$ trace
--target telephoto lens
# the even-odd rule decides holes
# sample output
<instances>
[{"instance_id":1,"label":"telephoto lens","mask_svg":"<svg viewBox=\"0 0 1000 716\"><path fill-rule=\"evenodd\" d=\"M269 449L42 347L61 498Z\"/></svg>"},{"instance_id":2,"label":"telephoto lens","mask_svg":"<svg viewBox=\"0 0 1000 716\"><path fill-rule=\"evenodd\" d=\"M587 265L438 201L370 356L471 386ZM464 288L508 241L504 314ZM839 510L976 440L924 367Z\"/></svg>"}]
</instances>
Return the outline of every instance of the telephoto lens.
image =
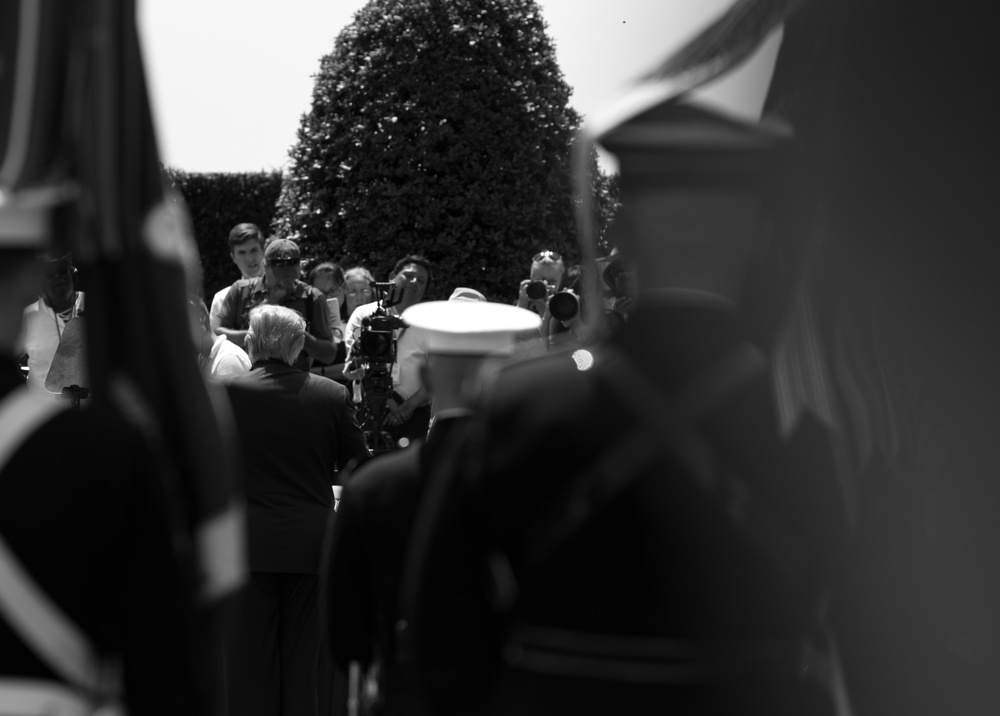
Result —
<instances>
[{"instance_id":1,"label":"telephoto lens","mask_svg":"<svg viewBox=\"0 0 1000 716\"><path fill-rule=\"evenodd\" d=\"M546 297L548 292L547 284L543 281L539 280L532 280L527 286L525 290L529 299L538 300Z\"/></svg>"},{"instance_id":2,"label":"telephoto lens","mask_svg":"<svg viewBox=\"0 0 1000 716\"><path fill-rule=\"evenodd\" d=\"M577 315L580 309L579 300L576 294L568 290L564 290L554 294L549 301L548 308L553 318L562 321L569 321Z\"/></svg>"}]
</instances>

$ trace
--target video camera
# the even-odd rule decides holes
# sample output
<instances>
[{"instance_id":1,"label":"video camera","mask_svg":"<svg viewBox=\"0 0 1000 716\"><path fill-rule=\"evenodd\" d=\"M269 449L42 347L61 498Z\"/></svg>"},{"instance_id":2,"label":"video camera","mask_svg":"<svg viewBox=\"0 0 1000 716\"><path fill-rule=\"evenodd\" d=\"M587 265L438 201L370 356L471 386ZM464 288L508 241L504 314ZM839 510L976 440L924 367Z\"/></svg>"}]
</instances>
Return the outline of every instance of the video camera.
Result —
<instances>
[{"instance_id":1,"label":"video camera","mask_svg":"<svg viewBox=\"0 0 1000 716\"><path fill-rule=\"evenodd\" d=\"M352 364L366 366L365 375L361 380L362 400L359 419L368 439L370 448L376 453L392 450L395 446L393 440L382 428L387 410L387 402L393 391L392 368L396 360L396 346L395 331L406 326L400 318L389 313L388 309L401 302L402 292L396 284L372 282L372 286L378 299L378 306L371 315L363 319L360 332L355 340L352 352Z\"/></svg>"},{"instance_id":2,"label":"video camera","mask_svg":"<svg viewBox=\"0 0 1000 716\"><path fill-rule=\"evenodd\" d=\"M372 285L378 298L378 306L374 313L362 320L362 328L355 342L353 354L358 363L365 363L371 365L392 365L396 358L394 331L406 325L401 319L389 313L387 309L401 301L401 293L397 298L394 292L397 288L395 284L373 282Z\"/></svg>"}]
</instances>

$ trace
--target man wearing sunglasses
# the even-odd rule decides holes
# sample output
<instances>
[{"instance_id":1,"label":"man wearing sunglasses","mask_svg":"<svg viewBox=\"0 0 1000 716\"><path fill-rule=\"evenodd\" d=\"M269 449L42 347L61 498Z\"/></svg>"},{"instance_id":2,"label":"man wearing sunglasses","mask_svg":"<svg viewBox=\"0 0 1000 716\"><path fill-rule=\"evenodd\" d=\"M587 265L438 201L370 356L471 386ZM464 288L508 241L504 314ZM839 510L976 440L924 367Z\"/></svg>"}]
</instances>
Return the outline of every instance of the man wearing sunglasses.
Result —
<instances>
[{"instance_id":1,"label":"man wearing sunglasses","mask_svg":"<svg viewBox=\"0 0 1000 716\"><path fill-rule=\"evenodd\" d=\"M565 266L561 255L553 251L545 250L535 255L532 260L529 278L520 282L518 301L516 305L532 311L540 316L544 316L548 300L557 290L565 273ZM540 284L544 284L544 292Z\"/></svg>"},{"instance_id":2,"label":"man wearing sunglasses","mask_svg":"<svg viewBox=\"0 0 1000 716\"><path fill-rule=\"evenodd\" d=\"M25 309L24 320L23 351L27 356L29 387L41 393L47 392L45 382L67 323L84 313L84 292L76 290L76 270L72 264L72 258L70 254L55 258L44 256L40 259L44 264L40 298Z\"/></svg>"},{"instance_id":3,"label":"man wearing sunglasses","mask_svg":"<svg viewBox=\"0 0 1000 716\"><path fill-rule=\"evenodd\" d=\"M246 337L250 311L259 305L270 304L285 306L298 312L306 321L305 345L294 367L307 371L312 358L324 363L331 363L336 355L336 346L331 328L328 308L323 293L300 280L300 252L296 243L287 239L272 239L266 246L264 253L264 275L256 278L244 279L235 282L223 302L217 332L243 348Z\"/></svg>"}]
</instances>

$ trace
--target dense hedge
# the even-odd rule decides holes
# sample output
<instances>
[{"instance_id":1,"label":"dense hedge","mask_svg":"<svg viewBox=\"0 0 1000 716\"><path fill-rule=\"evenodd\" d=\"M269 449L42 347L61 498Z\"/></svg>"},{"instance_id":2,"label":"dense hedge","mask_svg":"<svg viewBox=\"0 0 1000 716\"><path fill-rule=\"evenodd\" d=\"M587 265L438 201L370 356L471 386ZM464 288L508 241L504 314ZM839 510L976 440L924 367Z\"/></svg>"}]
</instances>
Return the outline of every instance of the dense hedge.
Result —
<instances>
[{"instance_id":1,"label":"dense hedge","mask_svg":"<svg viewBox=\"0 0 1000 716\"><path fill-rule=\"evenodd\" d=\"M426 254L439 268L429 298L445 297L456 284L476 287L492 299L512 300L535 251L552 248L573 260L577 256L570 162L570 144L581 119L569 105L570 91L558 67L535 0L371 0L337 39L333 53L323 58L316 81L311 111L303 117L274 225L275 233L298 240L310 252L348 264L365 264L382 280L398 257L413 252ZM605 196L597 201L605 217L614 201ZM606 196L614 184L599 177L595 183Z\"/></svg>"},{"instance_id":2,"label":"dense hedge","mask_svg":"<svg viewBox=\"0 0 1000 716\"><path fill-rule=\"evenodd\" d=\"M232 227L241 222L255 223L267 232L273 220L282 180L280 172L233 173L190 173L168 167L165 171L168 182L181 192L188 206L192 219L195 237L202 262L205 295L209 301L216 291L239 278L239 273L229 257L227 238Z\"/></svg>"}]
</instances>

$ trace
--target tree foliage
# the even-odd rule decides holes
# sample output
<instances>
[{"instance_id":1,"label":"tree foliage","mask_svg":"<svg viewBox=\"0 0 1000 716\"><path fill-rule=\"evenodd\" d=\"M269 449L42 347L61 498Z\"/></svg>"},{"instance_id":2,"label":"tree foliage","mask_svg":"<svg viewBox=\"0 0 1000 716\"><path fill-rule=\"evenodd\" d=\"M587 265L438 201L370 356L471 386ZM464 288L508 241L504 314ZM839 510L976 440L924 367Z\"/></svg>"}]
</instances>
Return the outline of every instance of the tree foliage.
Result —
<instances>
[{"instance_id":1,"label":"tree foliage","mask_svg":"<svg viewBox=\"0 0 1000 716\"><path fill-rule=\"evenodd\" d=\"M433 292L440 298L457 285L473 286L493 298L511 299L535 252L549 248L572 258L576 253L570 147L581 119L569 105L570 90L562 76L540 12L534 0L371 0L337 39L333 52L322 59L310 112L303 117L278 206L274 232L300 241L309 252L350 265L361 264L373 269L379 279L405 253L423 253L437 265ZM608 189L607 177L594 183Z\"/></svg>"}]
</instances>

